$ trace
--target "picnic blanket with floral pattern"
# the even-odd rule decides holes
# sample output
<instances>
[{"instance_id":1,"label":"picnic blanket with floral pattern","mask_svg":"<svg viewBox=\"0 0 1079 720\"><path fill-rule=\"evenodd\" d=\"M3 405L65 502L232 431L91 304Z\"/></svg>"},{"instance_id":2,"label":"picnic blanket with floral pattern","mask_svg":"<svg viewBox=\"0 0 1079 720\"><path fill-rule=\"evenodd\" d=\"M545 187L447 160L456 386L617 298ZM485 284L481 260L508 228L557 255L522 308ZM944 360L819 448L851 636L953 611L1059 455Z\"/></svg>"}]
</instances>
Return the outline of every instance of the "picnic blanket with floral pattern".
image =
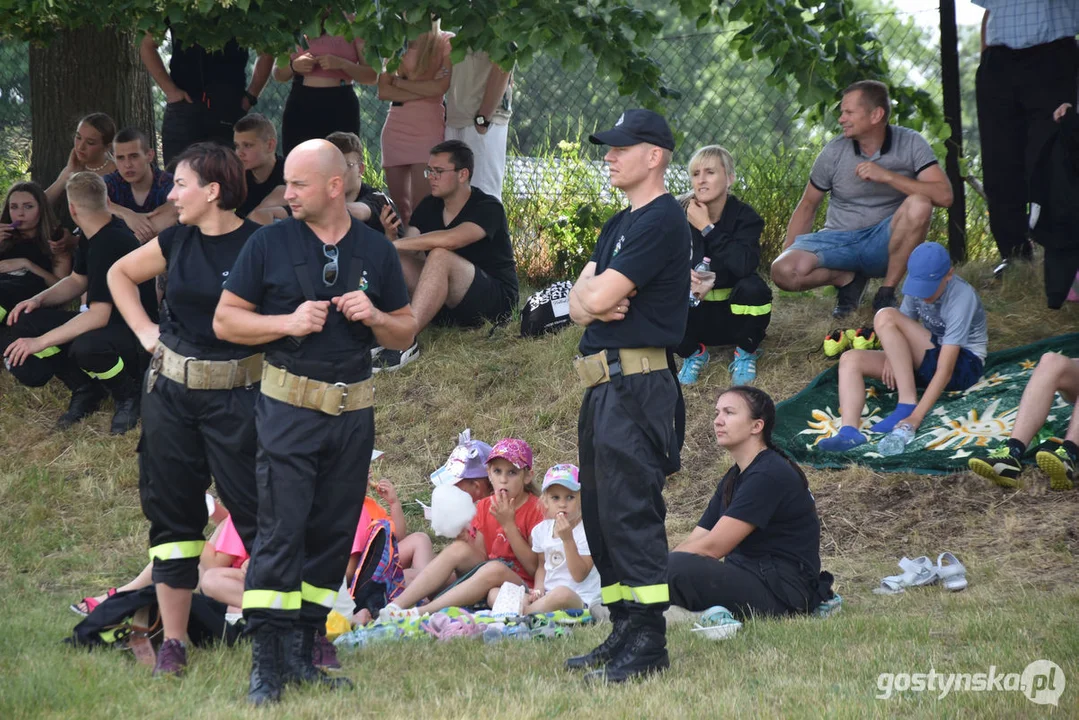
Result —
<instances>
[{"instance_id":1,"label":"picnic blanket with floral pattern","mask_svg":"<svg viewBox=\"0 0 1079 720\"><path fill-rule=\"evenodd\" d=\"M833 468L859 464L885 471L943 474L965 470L969 457L996 447L1009 437L1023 391L1041 355L1052 350L1071 357L1079 357L1079 332L988 354L981 380L964 392L946 392L924 421L905 453L889 457L878 454L876 444L884 435L869 433L868 428L891 413L897 402L897 394L876 381L868 380L860 430L870 438L868 443L842 453L826 453L817 449L817 443L836 434L841 426L838 403L838 368L834 367L820 374L802 391L777 406L777 423L773 438L798 462L817 468ZM1038 449L1055 449L1062 440L1071 416L1071 407L1058 392L1045 426L1029 447L1025 461L1032 461Z\"/></svg>"}]
</instances>

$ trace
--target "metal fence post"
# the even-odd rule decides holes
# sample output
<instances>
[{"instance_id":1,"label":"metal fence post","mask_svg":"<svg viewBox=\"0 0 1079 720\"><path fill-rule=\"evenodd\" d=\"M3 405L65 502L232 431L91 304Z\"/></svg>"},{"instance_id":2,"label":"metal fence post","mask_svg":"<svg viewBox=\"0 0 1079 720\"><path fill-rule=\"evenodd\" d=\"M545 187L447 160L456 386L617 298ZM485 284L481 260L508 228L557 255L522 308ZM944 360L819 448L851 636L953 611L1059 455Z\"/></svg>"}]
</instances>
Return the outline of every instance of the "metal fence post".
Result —
<instances>
[{"instance_id":1,"label":"metal fence post","mask_svg":"<svg viewBox=\"0 0 1079 720\"><path fill-rule=\"evenodd\" d=\"M951 128L951 135L945 144L947 149L945 168L953 189L953 204L948 210L948 236L949 252L954 263L966 260L966 206L964 182L958 162L962 155L962 127L958 49L958 39L955 4L954 0L940 0L939 10L940 17L941 76L943 91L943 107L945 118Z\"/></svg>"}]
</instances>

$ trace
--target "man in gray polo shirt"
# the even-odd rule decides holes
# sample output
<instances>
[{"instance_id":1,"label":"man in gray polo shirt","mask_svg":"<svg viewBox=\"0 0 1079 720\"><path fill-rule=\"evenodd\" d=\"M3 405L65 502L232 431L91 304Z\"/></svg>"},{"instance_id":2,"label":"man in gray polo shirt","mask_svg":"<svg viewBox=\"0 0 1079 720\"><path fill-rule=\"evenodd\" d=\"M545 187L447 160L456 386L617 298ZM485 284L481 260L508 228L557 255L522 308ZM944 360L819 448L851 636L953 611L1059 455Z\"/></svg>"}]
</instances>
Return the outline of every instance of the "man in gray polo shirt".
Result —
<instances>
[{"instance_id":1,"label":"man in gray polo shirt","mask_svg":"<svg viewBox=\"0 0 1079 720\"><path fill-rule=\"evenodd\" d=\"M953 199L951 185L925 139L911 129L888 125L890 101L886 85L875 81L858 81L843 91L839 122L844 134L828 143L816 159L805 191L788 225L783 253L772 263L771 276L778 288L795 291L830 285L838 287L838 300L832 317L841 318L857 310L869 277L885 278L873 301L874 310L896 305L895 288L903 278L911 251L926 239L934 207L949 207ZM826 192L831 194L823 230L811 234L810 230Z\"/></svg>"}]
</instances>

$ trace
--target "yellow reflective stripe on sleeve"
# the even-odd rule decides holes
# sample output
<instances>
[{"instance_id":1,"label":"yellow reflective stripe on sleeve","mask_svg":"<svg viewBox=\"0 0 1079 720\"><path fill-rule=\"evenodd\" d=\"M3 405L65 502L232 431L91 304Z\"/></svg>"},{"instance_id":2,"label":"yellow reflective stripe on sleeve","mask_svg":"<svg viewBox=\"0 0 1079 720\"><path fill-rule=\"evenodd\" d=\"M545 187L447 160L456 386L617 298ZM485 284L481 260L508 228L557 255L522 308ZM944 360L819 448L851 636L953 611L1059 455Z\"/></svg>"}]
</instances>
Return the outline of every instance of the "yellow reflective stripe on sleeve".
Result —
<instances>
[{"instance_id":1,"label":"yellow reflective stripe on sleeve","mask_svg":"<svg viewBox=\"0 0 1079 720\"><path fill-rule=\"evenodd\" d=\"M714 289L710 291L703 296L703 301L726 301L731 295L734 288L721 288L717 289Z\"/></svg>"},{"instance_id":2,"label":"yellow reflective stripe on sleeve","mask_svg":"<svg viewBox=\"0 0 1079 720\"><path fill-rule=\"evenodd\" d=\"M50 346L38 352L33 354L35 357L43 359L53 356L61 352L60 348L56 346ZM3 316L0 316L0 320L2 320Z\"/></svg>"},{"instance_id":3,"label":"yellow reflective stripe on sleeve","mask_svg":"<svg viewBox=\"0 0 1079 720\"><path fill-rule=\"evenodd\" d=\"M112 378L119 374L124 368L124 363L122 358L118 358L118 363L108 370L101 373L97 373L87 370L85 374L100 380L107 380Z\"/></svg>"},{"instance_id":4,"label":"yellow reflective stripe on sleeve","mask_svg":"<svg viewBox=\"0 0 1079 720\"><path fill-rule=\"evenodd\" d=\"M254 609L300 610L302 600L300 591L283 592L272 590L246 590L243 594L242 608L245 610Z\"/></svg>"},{"instance_id":5,"label":"yellow reflective stripe on sleeve","mask_svg":"<svg viewBox=\"0 0 1079 720\"><path fill-rule=\"evenodd\" d=\"M316 604L328 608L333 608L337 594L336 590L321 588L303 582L301 585L301 594L302 600Z\"/></svg>"},{"instance_id":6,"label":"yellow reflective stripe on sleeve","mask_svg":"<svg viewBox=\"0 0 1079 720\"><path fill-rule=\"evenodd\" d=\"M205 541L201 540L195 541L187 541L167 543L149 548L149 558L152 563L154 559L169 560L199 558L205 545Z\"/></svg>"},{"instance_id":7,"label":"yellow reflective stripe on sleeve","mask_svg":"<svg viewBox=\"0 0 1079 720\"><path fill-rule=\"evenodd\" d=\"M609 604L623 600L623 593L624 587L620 584L615 584L601 588L601 599L603 604Z\"/></svg>"},{"instance_id":8,"label":"yellow reflective stripe on sleeve","mask_svg":"<svg viewBox=\"0 0 1079 720\"><path fill-rule=\"evenodd\" d=\"M755 306L731 304L731 313L737 315L762 316L770 313L772 308L771 302L770 304Z\"/></svg>"},{"instance_id":9,"label":"yellow reflective stripe on sleeve","mask_svg":"<svg viewBox=\"0 0 1079 720\"><path fill-rule=\"evenodd\" d=\"M634 588L623 586L623 599L640 603L641 604L648 604L669 603L669 587L666 583L661 585L643 586Z\"/></svg>"}]
</instances>

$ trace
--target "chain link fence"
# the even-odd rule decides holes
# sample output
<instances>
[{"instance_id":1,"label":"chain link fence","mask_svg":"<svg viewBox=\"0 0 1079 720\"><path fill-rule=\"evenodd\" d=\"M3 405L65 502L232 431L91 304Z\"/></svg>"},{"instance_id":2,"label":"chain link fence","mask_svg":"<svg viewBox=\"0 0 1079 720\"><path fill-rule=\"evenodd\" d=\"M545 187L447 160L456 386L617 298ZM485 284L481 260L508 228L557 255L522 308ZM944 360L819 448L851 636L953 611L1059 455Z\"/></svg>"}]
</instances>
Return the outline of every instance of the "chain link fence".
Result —
<instances>
[{"instance_id":1,"label":"chain link fence","mask_svg":"<svg viewBox=\"0 0 1079 720\"><path fill-rule=\"evenodd\" d=\"M825 142L839 131L835 121L810 123L800 109L793 92L771 78L768 63L740 59L728 44L737 27L707 32L674 32L656 41L652 55L663 67L668 84L682 96L669 104L667 113L679 139L669 183L675 193L690 188L684 167L694 149L709 144L724 144L735 156L737 180L733 191L756 208L767 222L762 241L766 263L780 250L787 222L805 186L812 161ZM614 82L598 74L593 61L571 71L562 68L557 58L540 54L531 65L514 72L514 112L510 127L510 159L504 196L523 272L534 279L563 275L571 268L558 258L589 251L589 238L617 203L604 178L600 150L589 145L587 135L596 129L610 126L631 100L619 96ZM872 17L895 80L927 91L939 105L942 97L937 10L914 13L880 13ZM28 166L30 121L29 76L25 44L5 42L0 47L0 150L4 166L0 181ZM977 63L977 28L964 26L959 27L966 169L975 176L979 174L973 76ZM374 87L357 87L361 108L361 132L374 173L380 166L380 134L389 104L378 100ZM975 192L967 193L968 243L970 257L989 257L995 254L983 199ZM269 81L256 109L279 125L290 84ZM937 211L930 237L946 242L946 214ZM943 163L943 138L928 137ZM158 108L164 109L164 96L155 89ZM167 58L168 43L160 49Z\"/></svg>"}]
</instances>

